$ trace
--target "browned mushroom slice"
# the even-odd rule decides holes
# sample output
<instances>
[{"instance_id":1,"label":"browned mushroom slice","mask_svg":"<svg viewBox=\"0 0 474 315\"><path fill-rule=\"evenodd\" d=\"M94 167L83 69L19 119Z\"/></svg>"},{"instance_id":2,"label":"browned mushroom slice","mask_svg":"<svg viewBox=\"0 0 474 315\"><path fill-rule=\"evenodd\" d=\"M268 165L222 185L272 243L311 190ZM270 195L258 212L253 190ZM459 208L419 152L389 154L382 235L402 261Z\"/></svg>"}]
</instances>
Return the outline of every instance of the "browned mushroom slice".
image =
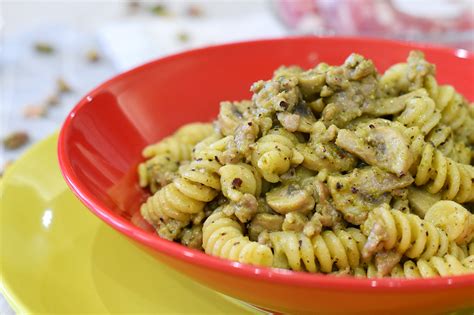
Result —
<instances>
[{"instance_id":1,"label":"browned mushroom slice","mask_svg":"<svg viewBox=\"0 0 474 315\"><path fill-rule=\"evenodd\" d=\"M266 194L266 200L269 206L275 211L281 214L284 214L295 211L305 213L313 209L315 205L315 200L307 190L302 189L297 185L290 184L275 188L270 191Z\"/></svg>"},{"instance_id":2,"label":"browned mushroom slice","mask_svg":"<svg viewBox=\"0 0 474 315\"><path fill-rule=\"evenodd\" d=\"M345 100L341 101L337 101L328 103L325 107L322 112L322 121L328 126L333 124L339 127L344 127L347 123L356 118L361 116L363 112L357 103L350 100Z\"/></svg>"},{"instance_id":3,"label":"browned mushroom slice","mask_svg":"<svg viewBox=\"0 0 474 315\"><path fill-rule=\"evenodd\" d=\"M412 210L416 214L422 218L424 218L427 210L434 204L441 199L440 194L432 194L424 189L413 187L408 187L408 199Z\"/></svg>"},{"instance_id":4,"label":"browned mushroom slice","mask_svg":"<svg viewBox=\"0 0 474 315\"><path fill-rule=\"evenodd\" d=\"M347 221L353 224L361 224L366 218L368 212L376 206L385 203L389 203L392 191L409 186L414 180L409 174L399 177L375 167L366 167L357 169L346 175L328 176L328 185L333 201L334 206L342 213Z\"/></svg>"},{"instance_id":5,"label":"browned mushroom slice","mask_svg":"<svg viewBox=\"0 0 474 315\"><path fill-rule=\"evenodd\" d=\"M352 154L349 153L332 143L318 143L313 145L299 144L297 147L298 151L304 156L303 166L311 170L318 171L325 169L329 171L347 171L353 169L357 161Z\"/></svg>"},{"instance_id":6,"label":"browned mushroom slice","mask_svg":"<svg viewBox=\"0 0 474 315\"><path fill-rule=\"evenodd\" d=\"M245 113L249 111L252 105L252 102L247 100L246 102L245 100L240 102L222 102L220 105L220 111L218 117L218 126L221 132L224 136L232 135L237 127L245 118Z\"/></svg>"},{"instance_id":7,"label":"browned mushroom slice","mask_svg":"<svg viewBox=\"0 0 474 315\"><path fill-rule=\"evenodd\" d=\"M303 101L299 103L295 106L294 113L300 117L298 126L297 131L308 133L311 132L313 124L317 121L311 109L306 102Z\"/></svg>"},{"instance_id":8,"label":"browned mushroom slice","mask_svg":"<svg viewBox=\"0 0 474 315\"><path fill-rule=\"evenodd\" d=\"M374 116L378 116L391 115L399 113L405 109L406 102L416 96L427 96L426 90L420 89L415 91L408 93L398 97L393 97L381 99L377 99L374 101L369 101L364 104L363 108L363 112L370 115Z\"/></svg>"},{"instance_id":9,"label":"browned mushroom slice","mask_svg":"<svg viewBox=\"0 0 474 315\"><path fill-rule=\"evenodd\" d=\"M340 130L336 139L336 144L345 150L358 156L367 163L371 165L376 166L400 176L407 173L413 161L406 137L396 129L388 126L369 125L369 129L359 129L355 131L345 130Z\"/></svg>"}]
</instances>

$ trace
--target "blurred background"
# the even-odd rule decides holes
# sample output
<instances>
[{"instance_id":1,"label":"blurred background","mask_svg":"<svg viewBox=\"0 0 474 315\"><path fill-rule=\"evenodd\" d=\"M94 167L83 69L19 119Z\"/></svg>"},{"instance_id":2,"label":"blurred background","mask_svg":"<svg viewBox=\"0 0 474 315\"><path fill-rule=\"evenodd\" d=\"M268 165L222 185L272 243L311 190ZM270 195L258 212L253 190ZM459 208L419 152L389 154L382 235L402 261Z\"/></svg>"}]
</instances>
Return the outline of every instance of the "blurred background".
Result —
<instances>
[{"instance_id":1,"label":"blurred background","mask_svg":"<svg viewBox=\"0 0 474 315\"><path fill-rule=\"evenodd\" d=\"M0 0L0 136L3 142L0 153L0 172L2 172L31 145L59 129L68 112L83 95L100 83L116 74L153 59L188 49L227 42L252 39L299 35L336 36L370 36L424 42L474 51L474 0L270 0L146 1L52 1ZM12 312L0 297L0 314L8 314Z\"/></svg>"},{"instance_id":2,"label":"blurred background","mask_svg":"<svg viewBox=\"0 0 474 315\"><path fill-rule=\"evenodd\" d=\"M0 116L1 126L0 133L3 143L0 160L0 172L4 169L32 144L57 130L70 109L87 91L116 74L156 58L193 48L233 41L294 35L344 36L368 36L427 42L470 50L474 50L474 0L266 0L148 1L84 1L62 0L54 1L0 0Z\"/></svg>"}]
</instances>

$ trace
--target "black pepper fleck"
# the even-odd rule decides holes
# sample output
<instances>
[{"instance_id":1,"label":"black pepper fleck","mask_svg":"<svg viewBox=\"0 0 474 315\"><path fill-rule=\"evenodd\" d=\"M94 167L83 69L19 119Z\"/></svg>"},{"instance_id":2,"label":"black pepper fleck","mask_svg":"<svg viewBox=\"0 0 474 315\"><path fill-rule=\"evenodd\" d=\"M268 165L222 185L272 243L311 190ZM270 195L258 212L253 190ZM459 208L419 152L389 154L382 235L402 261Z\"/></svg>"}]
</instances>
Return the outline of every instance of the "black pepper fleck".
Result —
<instances>
[{"instance_id":1,"label":"black pepper fleck","mask_svg":"<svg viewBox=\"0 0 474 315\"><path fill-rule=\"evenodd\" d=\"M240 188L243 182L242 179L238 178L234 178L232 181L232 185L233 189L238 188Z\"/></svg>"}]
</instances>

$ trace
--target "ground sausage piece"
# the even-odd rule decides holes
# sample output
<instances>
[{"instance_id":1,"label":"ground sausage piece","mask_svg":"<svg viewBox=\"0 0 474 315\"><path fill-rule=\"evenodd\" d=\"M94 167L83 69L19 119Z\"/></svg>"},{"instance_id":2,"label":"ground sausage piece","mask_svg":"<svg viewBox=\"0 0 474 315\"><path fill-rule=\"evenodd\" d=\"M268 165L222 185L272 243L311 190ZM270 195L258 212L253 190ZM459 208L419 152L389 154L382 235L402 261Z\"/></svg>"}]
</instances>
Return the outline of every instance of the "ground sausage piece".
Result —
<instances>
[{"instance_id":1,"label":"ground sausage piece","mask_svg":"<svg viewBox=\"0 0 474 315\"><path fill-rule=\"evenodd\" d=\"M329 88L334 92L327 100L327 104L322 113L322 119L326 126L333 124L339 127L343 127L352 120L359 117L363 114L362 108L366 102L374 98L377 90L377 80L375 68L372 62L363 58L362 56L352 53L341 67L332 67L326 74L326 82ZM323 96L323 90L320 95Z\"/></svg>"},{"instance_id":2,"label":"ground sausage piece","mask_svg":"<svg viewBox=\"0 0 474 315\"><path fill-rule=\"evenodd\" d=\"M261 233L264 231L272 232L276 231L280 231L284 220L283 216L275 214L263 213L257 213L253 218L251 222L249 223L248 228L249 238L254 241L256 241Z\"/></svg>"},{"instance_id":3,"label":"ground sausage piece","mask_svg":"<svg viewBox=\"0 0 474 315\"><path fill-rule=\"evenodd\" d=\"M307 237L311 237L317 235L319 235L322 230L321 216L320 213L316 212L308 222L304 225L303 232Z\"/></svg>"},{"instance_id":4,"label":"ground sausage piece","mask_svg":"<svg viewBox=\"0 0 474 315\"><path fill-rule=\"evenodd\" d=\"M272 248L272 243L270 237L270 235L268 231L264 230L258 236L257 242L260 244L268 246L270 248Z\"/></svg>"},{"instance_id":5,"label":"ground sausage piece","mask_svg":"<svg viewBox=\"0 0 474 315\"><path fill-rule=\"evenodd\" d=\"M283 222L282 229L283 231L287 231L302 232L305 226L308 221L308 218L304 215L298 212L290 212L285 215L285 218Z\"/></svg>"},{"instance_id":6,"label":"ground sausage piece","mask_svg":"<svg viewBox=\"0 0 474 315\"><path fill-rule=\"evenodd\" d=\"M181 244L185 245L185 246L196 249L201 249L202 247L202 226L200 225L194 225L193 227L184 229L184 230L181 237Z\"/></svg>"},{"instance_id":7,"label":"ground sausage piece","mask_svg":"<svg viewBox=\"0 0 474 315\"><path fill-rule=\"evenodd\" d=\"M257 123L252 120L248 120L238 125L238 126L235 130L234 140L237 151L242 155L247 156L249 155L251 145L255 143L259 133L259 128Z\"/></svg>"},{"instance_id":8,"label":"ground sausage piece","mask_svg":"<svg viewBox=\"0 0 474 315\"><path fill-rule=\"evenodd\" d=\"M293 114L285 112L281 112L277 114L277 117L280 122L285 129L291 132L295 132L298 129L300 121L300 116L296 114Z\"/></svg>"},{"instance_id":9,"label":"ground sausage piece","mask_svg":"<svg viewBox=\"0 0 474 315\"><path fill-rule=\"evenodd\" d=\"M384 226L383 225L376 222L373 226L371 230L367 239L367 241L362 251L362 255L364 259L368 261L372 257L374 253L378 252L381 249L383 240L385 240L387 237Z\"/></svg>"},{"instance_id":10,"label":"ground sausage piece","mask_svg":"<svg viewBox=\"0 0 474 315\"><path fill-rule=\"evenodd\" d=\"M165 222L162 222L157 228L156 226L156 230L159 236L165 239L169 240L173 240L177 239L187 223L172 219L170 219Z\"/></svg>"},{"instance_id":11,"label":"ground sausage piece","mask_svg":"<svg viewBox=\"0 0 474 315\"><path fill-rule=\"evenodd\" d=\"M224 213L229 216L234 215L238 218L240 222L245 223L251 220L253 216L257 213L258 203L256 199L253 195L246 193L242 197L238 202L232 202L223 209Z\"/></svg>"},{"instance_id":12,"label":"ground sausage piece","mask_svg":"<svg viewBox=\"0 0 474 315\"><path fill-rule=\"evenodd\" d=\"M378 276L382 277L389 274L395 266L399 263L402 256L402 255L394 250L390 250L392 251L382 251L378 252L375 256L375 263L377 270Z\"/></svg>"}]
</instances>

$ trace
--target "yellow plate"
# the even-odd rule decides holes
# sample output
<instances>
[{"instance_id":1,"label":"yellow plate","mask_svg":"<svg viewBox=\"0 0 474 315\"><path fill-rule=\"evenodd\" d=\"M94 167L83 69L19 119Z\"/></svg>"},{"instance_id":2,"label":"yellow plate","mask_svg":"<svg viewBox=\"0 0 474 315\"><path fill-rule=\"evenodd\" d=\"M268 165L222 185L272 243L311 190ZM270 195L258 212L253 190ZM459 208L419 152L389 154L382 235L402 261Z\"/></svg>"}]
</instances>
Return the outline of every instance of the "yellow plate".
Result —
<instances>
[{"instance_id":1,"label":"yellow plate","mask_svg":"<svg viewBox=\"0 0 474 315\"><path fill-rule=\"evenodd\" d=\"M97 218L84 207L69 190L60 173L56 157L57 134L36 145L8 169L1 184L0 227L1 261L1 291L18 314L44 313L48 314L83 313L105 314L109 313L212 314L257 314L255 310L200 285L161 264Z\"/></svg>"}]
</instances>

